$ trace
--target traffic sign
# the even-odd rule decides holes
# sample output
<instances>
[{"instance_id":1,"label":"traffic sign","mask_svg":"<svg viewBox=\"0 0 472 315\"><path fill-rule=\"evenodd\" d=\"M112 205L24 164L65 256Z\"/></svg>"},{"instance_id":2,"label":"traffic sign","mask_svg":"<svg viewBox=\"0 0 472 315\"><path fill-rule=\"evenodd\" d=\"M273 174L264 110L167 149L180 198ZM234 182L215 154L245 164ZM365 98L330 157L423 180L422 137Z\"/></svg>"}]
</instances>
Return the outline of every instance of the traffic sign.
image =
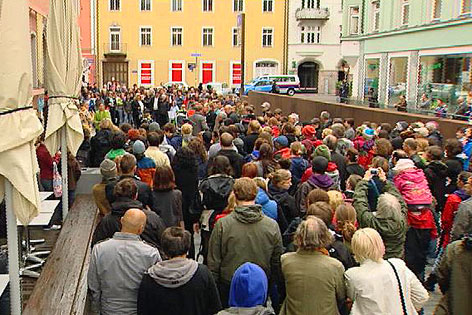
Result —
<instances>
[{"instance_id":1,"label":"traffic sign","mask_svg":"<svg viewBox=\"0 0 472 315\"><path fill-rule=\"evenodd\" d=\"M203 56L199 53L193 53L192 52L191 57L200 57Z\"/></svg>"}]
</instances>

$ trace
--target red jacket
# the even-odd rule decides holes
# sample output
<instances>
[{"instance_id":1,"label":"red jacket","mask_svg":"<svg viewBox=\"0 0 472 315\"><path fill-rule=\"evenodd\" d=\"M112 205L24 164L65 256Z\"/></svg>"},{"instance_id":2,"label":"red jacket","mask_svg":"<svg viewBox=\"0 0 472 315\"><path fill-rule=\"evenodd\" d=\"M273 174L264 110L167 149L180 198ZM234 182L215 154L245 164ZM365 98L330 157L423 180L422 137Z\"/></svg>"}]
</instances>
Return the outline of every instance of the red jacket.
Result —
<instances>
[{"instance_id":1,"label":"red jacket","mask_svg":"<svg viewBox=\"0 0 472 315\"><path fill-rule=\"evenodd\" d=\"M53 160L46 146L42 143L37 147L36 152L37 158L40 170L40 179L52 180L53 178Z\"/></svg>"},{"instance_id":2,"label":"red jacket","mask_svg":"<svg viewBox=\"0 0 472 315\"><path fill-rule=\"evenodd\" d=\"M443 238L441 245L444 249L450 242L450 235L453 225L455 216L458 209L460 203L470 197L464 193L461 189L449 195L446 201L441 217L442 236Z\"/></svg>"},{"instance_id":3,"label":"red jacket","mask_svg":"<svg viewBox=\"0 0 472 315\"><path fill-rule=\"evenodd\" d=\"M304 182L308 180L311 176L313 174L312 167L310 167L306 169L301 179L301 182ZM329 162L327 167L326 172L333 172L337 170L337 165L333 162Z\"/></svg>"}]
</instances>

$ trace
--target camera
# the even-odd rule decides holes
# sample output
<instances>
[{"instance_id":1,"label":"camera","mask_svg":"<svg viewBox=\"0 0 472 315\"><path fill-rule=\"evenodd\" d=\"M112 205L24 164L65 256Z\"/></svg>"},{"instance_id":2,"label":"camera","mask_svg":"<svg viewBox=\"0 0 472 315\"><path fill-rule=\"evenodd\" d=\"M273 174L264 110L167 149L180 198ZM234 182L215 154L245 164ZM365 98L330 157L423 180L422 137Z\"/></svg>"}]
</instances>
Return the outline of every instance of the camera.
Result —
<instances>
[{"instance_id":1,"label":"camera","mask_svg":"<svg viewBox=\"0 0 472 315\"><path fill-rule=\"evenodd\" d=\"M370 172L372 176L377 176L378 174L378 169L371 169Z\"/></svg>"}]
</instances>

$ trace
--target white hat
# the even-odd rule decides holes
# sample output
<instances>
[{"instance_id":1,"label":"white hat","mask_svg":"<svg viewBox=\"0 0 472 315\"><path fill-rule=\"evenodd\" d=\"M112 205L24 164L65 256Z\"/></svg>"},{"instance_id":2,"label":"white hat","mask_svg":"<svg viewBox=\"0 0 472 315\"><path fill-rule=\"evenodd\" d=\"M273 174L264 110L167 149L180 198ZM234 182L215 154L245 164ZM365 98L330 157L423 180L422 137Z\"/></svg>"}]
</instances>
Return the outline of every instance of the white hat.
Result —
<instances>
[{"instance_id":1,"label":"white hat","mask_svg":"<svg viewBox=\"0 0 472 315\"><path fill-rule=\"evenodd\" d=\"M410 159L400 159L392 170L396 172L404 170L411 168L415 168L415 166L414 162Z\"/></svg>"},{"instance_id":2,"label":"white hat","mask_svg":"<svg viewBox=\"0 0 472 315\"><path fill-rule=\"evenodd\" d=\"M261 106L264 111L268 111L270 109L271 105L269 102L264 102Z\"/></svg>"}]
</instances>

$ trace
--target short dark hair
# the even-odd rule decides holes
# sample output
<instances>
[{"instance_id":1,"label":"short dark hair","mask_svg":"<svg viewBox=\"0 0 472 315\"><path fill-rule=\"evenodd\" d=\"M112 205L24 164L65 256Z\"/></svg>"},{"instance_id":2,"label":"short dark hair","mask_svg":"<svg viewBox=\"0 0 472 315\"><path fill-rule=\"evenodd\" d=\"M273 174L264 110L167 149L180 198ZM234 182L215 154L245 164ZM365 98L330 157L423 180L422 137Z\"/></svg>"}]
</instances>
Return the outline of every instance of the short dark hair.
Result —
<instances>
[{"instance_id":1,"label":"short dark hair","mask_svg":"<svg viewBox=\"0 0 472 315\"><path fill-rule=\"evenodd\" d=\"M325 173L328 166L329 161L324 157L322 156L316 156L312 161L312 169L313 173L322 174L324 174Z\"/></svg>"},{"instance_id":2,"label":"short dark hair","mask_svg":"<svg viewBox=\"0 0 472 315\"><path fill-rule=\"evenodd\" d=\"M164 230L161 236L161 246L163 251L168 258L172 258L186 254L189 250L191 245L191 235L188 231L181 227L169 227Z\"/></svg>"},{"instance_id":3,"label":"short dark hair","mask_svg":"<svg viewBox=\"0 0 472 315\"><path fill-rule=\"evenodd\" d=\"M112 136L111 143L112 149L119 149L123 148L126 142L126 135L121 131L116 131L118 132L114 132Z\"/></svg>"},{"instance_id":4,"label":"short dark hair","mask_svg":"<svg viewBox=\"0 0 472 315\"><path fill-rule=\"evenodd\" d=\"M220 142L222 147L228 147L232 146L232 142L234 138L233 137L230 133L223 133L220 138Z\"/></svg>"},{"instance_id":5,"label":"short dark hair","mask_svg":"<svg viewBox=\"0 0 472 315\"><path fill-rule=\"evenodd\" d=\"M434 161L438 161L442 159L443 155L443 150L438 146L431 146L427 149L427 153L426 151L428 158L429 158Z\"/></svg>"},{"instance_id":6,"label":"short dark hair","mask_svg":"<svg viewBox=\"0 0 472 315\"><path fill-rule=\"evenodd\" d=\"M137 185L133 179L129 178L127 178L120 180L115 186L113 192L115 197L127 197L131 199L134 199L137 193Z\"/></svg>"},{"instance_id":7,"label":"short dark hair","mask_svg":"<svg viewBox=\"0 0 472 315\"><path fill-rule=\"evenodd\" d=\"M154 178L154 183L153 187L154 191L165 190L170 190L175 188L176 187L175 180L175 176L173 171L171 167L165 165L163 166L158 166L155 173Z\"/></svg>"},{"instance_id":8,"label":"short dark hair","mask_svg":"<svg viewBox=\"0 0 472 315\"><path fill-rule=\"evenodd\" d=\"M233 171L230 161L227 156L219 155L213 159L209 169L209 175L221 174L232 175Z\"/></svg>"},{"instance_id":9,"label":"short dark hair","mask_svg":"<svg viewBox=\"0 0 472 315\"><path fill-rule=\"evenodd\" d=\"M353 148L348 148L348 150L346 152L346 158L347 158L349 162L353 163L357 162L359 153L357 149Z\"/></svg>"},{"instance_id":10,"label":"short dark hair","mask_svg":"<svg viewBox=\"0 0 472 315\"><path fill-rule=\"evenodd\" d=\"M147 141L148 141L150 146L157 147L162 143L163 139L163 135L156 132L149 132L147 136Z\"/></svg>"},{"instance_id":11,"label":"short dark hair","mask_svg":"<svg viewBox=\"0 0 472 315\"><path fill-rule=\"evenodd\" d=\"M344 121L345 123L352 127L353 127L355 122L353 118L346 118Z\"/></svg>"},{"instance_id":12,"label":"short dark hair","mask_svg":"<svg viewBox=\"0 0 472 315\"><path fill-rule=\"evenodd\" d=\"M463 148L463 147L460 141L454 138L452 138L446 140L445 149L449 158L453 157L461 153Z\"/></svg>"},{"instance_id":13,"label":"short dark hair","mask_svg":"<svg viewBox=\"0 0 472 315\"><path fill-rule=\"evenodd\" d=\"M168 123L164 125L163 128L164 131L167 132L175 133L175 127L172 123Z\"/></svg>"},{"instance_id":14,"label":"short dark hair","mask_svg":"<svg viewBox=\"0 0 472 315\"><path fill-rule=\"evenodd\" d=\"M128 154L124 154L120 161L120 167L121 173L123 173L127 174L131 172L136 165L137 163L136 157L134 155L127 153Z\"/></svg>"}]
</instances>

